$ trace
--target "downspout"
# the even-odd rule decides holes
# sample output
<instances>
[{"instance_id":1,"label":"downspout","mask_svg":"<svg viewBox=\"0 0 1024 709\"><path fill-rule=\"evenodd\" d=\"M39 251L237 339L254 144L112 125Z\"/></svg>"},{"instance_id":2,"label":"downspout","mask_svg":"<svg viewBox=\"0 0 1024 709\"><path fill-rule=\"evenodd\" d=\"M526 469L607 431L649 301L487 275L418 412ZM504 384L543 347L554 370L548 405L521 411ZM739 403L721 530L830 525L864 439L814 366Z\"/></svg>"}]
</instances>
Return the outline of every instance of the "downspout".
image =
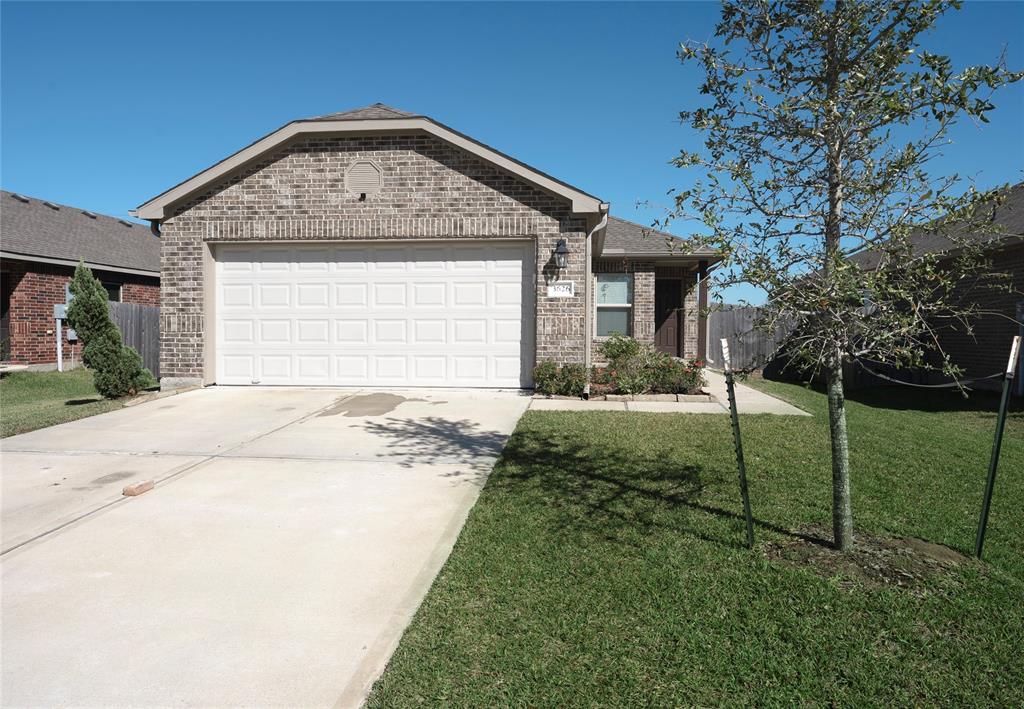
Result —
<instances>
[{"instance_id":1,"label":"downspout","mask_svg":"<svg viewBox=\"0 0 1024 709\"><path fill-rule=\"evenodd\" d=\"M590 384L589 380L592 358L592 316L593 318L591 292L593 280L592 267L593 240L596 234L606 227L608 219L609 204L603 202L600 206L600 213L601 217L597 224L590 231L585 242L585 281L583 291L585 301L584 336L584 365L587 376L587 382L584 389L583 399L589 399L590 391Z\"/></svg>"},{"instance_id":2,"label":"downspout","mask_svg":"<svg viewBox=\"0 0 1024 709\"><path fill-rule=\"evenodd\" d=\"M159 220L150 220L150 230L153 235L157 237L161 237L160 224Z\"/></svg>"}]
</instances>

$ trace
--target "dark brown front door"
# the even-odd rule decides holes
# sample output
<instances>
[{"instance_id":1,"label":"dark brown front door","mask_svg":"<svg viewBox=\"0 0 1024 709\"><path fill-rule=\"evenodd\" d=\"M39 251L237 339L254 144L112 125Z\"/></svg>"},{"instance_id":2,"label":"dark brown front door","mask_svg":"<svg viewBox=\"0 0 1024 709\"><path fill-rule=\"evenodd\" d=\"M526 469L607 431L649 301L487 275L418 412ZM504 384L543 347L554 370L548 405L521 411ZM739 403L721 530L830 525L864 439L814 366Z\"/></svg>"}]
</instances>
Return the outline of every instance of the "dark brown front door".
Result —
<instances>
[{"instance_id":1,"label":"dark brown front door","mask_svg":"<svg viewBox=\"0 0 1024 709\"><path fill-rule=\"evenodd\" d=\"M655 284L655 346L660 351L675 356L680 356L682 295L681 290L681 281L677 279L656 279Z\"/></svg>"}]
</instances>

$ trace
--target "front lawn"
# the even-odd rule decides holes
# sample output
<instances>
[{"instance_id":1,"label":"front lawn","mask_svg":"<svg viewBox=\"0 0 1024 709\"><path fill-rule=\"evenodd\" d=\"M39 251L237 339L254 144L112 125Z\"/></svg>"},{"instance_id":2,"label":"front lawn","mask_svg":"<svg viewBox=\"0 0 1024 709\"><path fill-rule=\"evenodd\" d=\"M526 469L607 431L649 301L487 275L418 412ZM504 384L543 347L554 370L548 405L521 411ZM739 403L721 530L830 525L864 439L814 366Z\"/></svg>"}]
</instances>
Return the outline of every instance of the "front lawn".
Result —
<instances>
[{"instance_id":1,"label":"front lawn","mask_svg":"<svg viewBox=\"0 0 1024 709\"><path fill-rule=\"evenodd\" d=\"M899 705L1024 706L1024 442L1024 416L1017 412L1009 421L986 545L986 564L963 563L912 592L820 575L766 558L765 544L780 545L830 524L830 476L825 399L821 394L792 384L753 383L815 414L812 418L759 415L742 417L759 548L746 551L728 417L716 416L589 412L529 412L520 422L448 560L370 698L370 707L455 705L460 706ZM900 389L855 396L849 403L855 525L878 535L921 537L965 551L971 550L992 437L996 397L984 393L964 402L955 395Z\"/></svg>"},{"instance_id":2,"label":"front lawn","mask_svg":"<svg viewBox=\"0 0 1024 709\"><path fill-rule=\"evenodd\" d=\"M0 437L5 437L110 411L122 407L121 402L103 399L94 388L92 373L84 368L78 368L61 373L54 371L39 372L25 371L6 374L0 381Z\"/></svg>"}]
</instances>

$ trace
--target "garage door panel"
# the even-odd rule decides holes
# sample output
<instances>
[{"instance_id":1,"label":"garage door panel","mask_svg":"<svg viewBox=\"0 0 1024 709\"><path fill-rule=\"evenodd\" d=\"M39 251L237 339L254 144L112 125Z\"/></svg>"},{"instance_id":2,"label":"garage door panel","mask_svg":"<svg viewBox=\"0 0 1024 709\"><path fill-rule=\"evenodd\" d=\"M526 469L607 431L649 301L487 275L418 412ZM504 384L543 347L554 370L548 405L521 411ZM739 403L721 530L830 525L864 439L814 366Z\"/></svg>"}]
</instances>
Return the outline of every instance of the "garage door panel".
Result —
<instances>
[{"instance_id":1,"label":"garage door panel","mask_svg":"<svg viewBox=\"0 0 1024 709\"><path fill-rule=\"evenodd\" d=\"M291 320L259 320L259 335L261 344L287 344L291 342Z\"/></svg>"},{"instance_id":2,"label":"garage door panel","mask_svg":"<svg viewBox=\"0 0 1024 709\"><path fill-rule=\"evenodd\" d=\"M368 291L368 285L364 283L337 283L335 286L335 304L340 307L349 308L349 307L360 308L366 307L368 303L367 295Z\"/></svg>"},{"instance_id":3,"label":"garage door panel","mask_svg":"<svg viewBox=\"0 0 1024 709\"><path fill-rule=\"evenodd\" d=\"M486 299L487 285L485 282L456 282L452 284L452 298L451 300L453 307L459 307L464 308L468 307L477 308L483 307L487 305L487 297Z\"/></svg>"},{"instance_id":4,"label":"garage door panel","mask_svg":"<svg viewBox=\"0 0 1024 709\"><path fill-rule=\"evenodd\" d=\"M262 283L257 285L258 297L258 305L263 308L270 307L285 308L290 306L291 302L291 288L289 284L271 283Z\"/></svg>"},{"instance_id":5,"label":"garage door panel","mask_svg":"<svg viewBox=\"0 0 1024 709\"><path fill-rule=\"evenodd\" d=\"M225 384L267 384L381 386L530 386L533 330L523 325L532 321L533 294L532 245L526 242L466 242L460 243L248 245L244 247L222 245L217 248L217 382ZM530 310L530 319L523 319L524 307Z\"/></svg>"},{"instance_id":6,"label":"garage door panel","mask_svg":"<svg viewBox=\"0 0 1024 709\"><path fill-rule=\"evenodd\" d=\"M416 307L433 307L444 306L446 302L446 296L447 284L443 282L435 283L415 282L411 284L412 298L411 306Z\"/></svg>"},{"instance_id":7,"label":"garage door panel","mask_svg":"<svg viewBox=\"0 0 1024 709\"><path fill-rule=\"evenodd\" d=\"M292 356L287 354L282 354L278 355L263 355L259 356L260 378L261 382L268 383L289 383L292 378Z\"/></svg>"},{"instance_id":8,"label":"garage door panel","mask_svg":"<svg viewBox=\"0 0 1024 709\"><path fill-rule=\"evenodd\" d=\"M337 343L344 344L369 344L368 335L369 329L367 320L335 320L335 337Z\"/></svg>"},{"instance_id":9,"label":"garage door panel","mask_svg":"<svg viewBox=\"0 0 1024 709\"><path fill-rule=\"evenodd\" d=\"M329 302L328 298L329 288L327 283L301 283L296 286L296 304L300 307L320 307L325 308L329 306Z\"/></svg>"},{"instance_id":10,"label":"garage door panel","mask_svg":"<svg viewBox=\"0 0 1024 709\"><path fill-rule=\"evenodd\" d=\"M404 307L406 304L406 283L402 282L392 283L373 283L373 304L378 307Z\"/></svg>"}]
</instances>

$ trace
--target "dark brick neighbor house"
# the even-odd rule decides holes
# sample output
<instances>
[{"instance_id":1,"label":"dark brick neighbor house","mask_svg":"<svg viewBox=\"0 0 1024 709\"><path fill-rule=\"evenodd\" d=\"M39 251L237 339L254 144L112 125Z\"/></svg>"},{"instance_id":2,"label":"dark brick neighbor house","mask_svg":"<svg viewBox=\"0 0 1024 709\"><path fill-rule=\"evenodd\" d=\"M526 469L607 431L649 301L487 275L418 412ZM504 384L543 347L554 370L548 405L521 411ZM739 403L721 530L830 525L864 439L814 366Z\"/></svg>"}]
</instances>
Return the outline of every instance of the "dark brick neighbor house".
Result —
<instances>
[{"instance_id":1,"label":"dark brick neighbor house","mask_svg":"<svg viewBox=\"0 0 1024 709\"><path fill-rule=\"evenodd\" d=\"M533 365L542 361L589 364L598 358L597 345L613 331L629 334L675 356L703 356L705 330L699 313L708 293L703 278L718 259L713 251L687 249L683 241L610 216L606 202L426 117L376 104L362 109L294 121L141 205L134 214L157 225L162 232L161 383L164 389L197 383L402 386L531 387Z\"/></svg>"},{"instance_id":2,"label":"dark brick neighbor house","mask_svg":"<svg viewBox=\"0 0 1024 709\"><path fill-rule=\"evenodd\" d=\"M159 306L160 243L148 226L2 190L0 194L0 296L3 300L0 322L3 361L44 369L56 366L57 352L53 305L66 302L65 289L79 260L84 261L106 288L111 300ZM67 342L65 329L64 356L69 360L80 349Z\"/></svg>"},{"instance_id":3,"label":"dark brick neighbor house","mask_svg":"<svg viewBox=\"0 0 1024 709\"><path fill-rule=\"evenodd\" d=\"M1005 201L993 212L994 221L1002 227L999 233L973 236L982 241L994 272L1008 275L1011 282L1010 292L966 285L960 293L961 300L979 303L988 313L972 321L972 332L953 326L945 326L937 331L940 346L956 364L965 369L964 378L983 377L1005 369L1013 335L1024 335L1024 182L1009 188ZM953 245L949 239L938 234L922 230L912 237L915 253L951 253ZM877 265L878 253L865 251L850 258L869 270ZM1019 365L1016 393L1024 395L1024 365ZM978 383L977 388L990 388L1002 386L999 380ZM929 375L929 381L942 381L938 373Z\"/></svg>"}]
</instances>

